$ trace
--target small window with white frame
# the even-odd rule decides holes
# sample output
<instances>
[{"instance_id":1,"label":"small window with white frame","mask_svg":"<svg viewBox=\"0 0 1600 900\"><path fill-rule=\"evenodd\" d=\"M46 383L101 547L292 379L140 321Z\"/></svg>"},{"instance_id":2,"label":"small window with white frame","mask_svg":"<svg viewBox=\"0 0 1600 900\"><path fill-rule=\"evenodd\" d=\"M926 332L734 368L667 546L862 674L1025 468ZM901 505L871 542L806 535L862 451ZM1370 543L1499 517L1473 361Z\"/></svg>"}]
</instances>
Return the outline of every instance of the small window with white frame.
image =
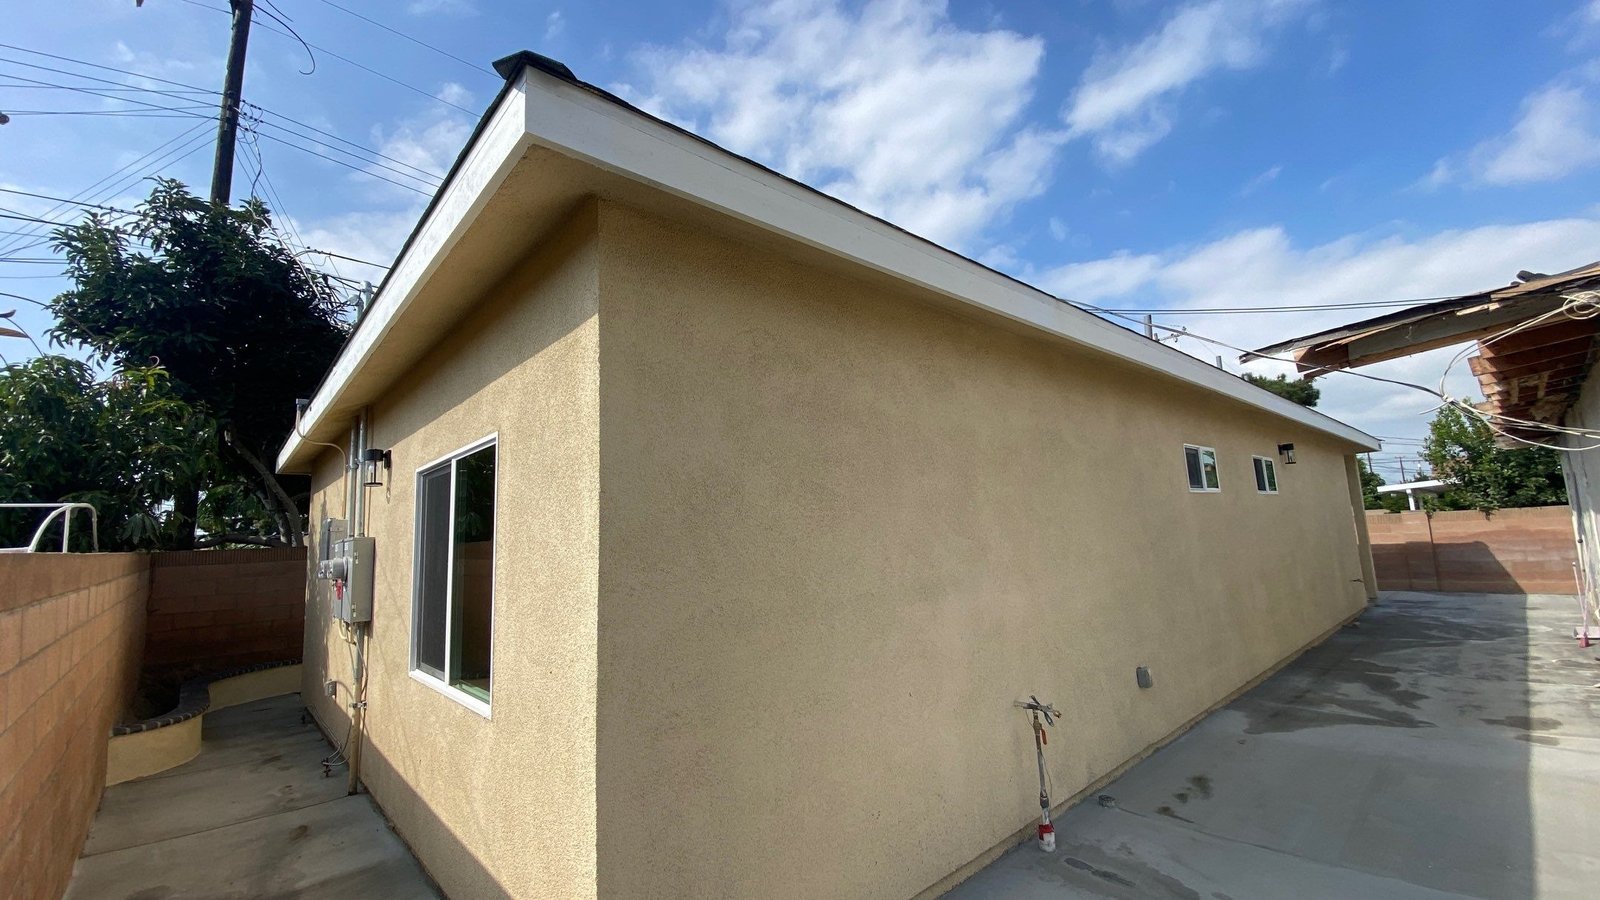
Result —
<instances>
[{"instance_id":1,"label":"small window with white frame","mask_svg":"<svg viewBox=\"0 0 1600 900\"><path fill-rule=\"evenodd\" d=\"M1220 485L1216 452L1213 448L1194 445L1184 445L1185 464L1187 470L1189 489L1194 492L1220 492Z\"/></svg>"},{"instance_id":2,"label":"small window with white frame","mask_svg":"<svg viewBox=\"0 0 1600 900\"><path fill-rule=\"evenodd\" d=\"M487 716L491 685L492 616L496 490L497 439L491 436L417 470L412 657L412 675Z\"/></svg>"},{"instance_id":3,"label":"small window with white frame","mask_svg":"<svg viewBox=\"0 0 1600 900\"><path fill-rule=\"evenodd\" d=\"M1267 457L1253 456L1255 480L1258 492L1268 494L1278 494L1278 484L1275 469L1275 461Z\"/></svg>"}]
</instances>

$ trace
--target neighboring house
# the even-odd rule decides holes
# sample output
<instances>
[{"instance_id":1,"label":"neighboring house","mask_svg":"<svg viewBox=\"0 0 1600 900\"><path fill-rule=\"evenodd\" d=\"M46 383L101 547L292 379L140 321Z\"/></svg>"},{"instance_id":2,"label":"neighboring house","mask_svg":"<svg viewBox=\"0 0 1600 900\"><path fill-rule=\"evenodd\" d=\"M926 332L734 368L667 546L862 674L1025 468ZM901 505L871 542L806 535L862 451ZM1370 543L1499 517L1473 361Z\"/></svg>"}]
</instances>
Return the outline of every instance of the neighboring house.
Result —
<instances>
[{"instance_id":1,"label":"neighboring house","mask_svg":"<svg viewBox=\"0 0 1600 900\"><path fill-rule=\"evenodd\" d=\"M1263 347L1251 355L1293 354L1301 370L1311 375L1366 365L1467 342L1476 342L1476 354L1466 359L1485 399L1473 406L1497 432L1496 443L1509 448L1540 445L1568 448L1561 455L1579 556L1589 586L1600 584L1600 380L1593 379L1600 330L1600 261L1554 275L1523 271L1506 286L1426 304ZM1587 602L1593 607L1596 599L1592 587Z\"/></svg>"},{"instance_id":2,"label":"neighboring house","mask_svg":"<svg viewBox=\"0 0 1600 900\"><path fill-rule=\"evenodd\" d=\"M362 780L431 873L452 897L908 897L936 893L1031 830L1038 794L1029 719L1011 703L1032 693L1062 710L1047 751L1058 802L1102 780L1358 614L1375 593L1355 455L1378 446L1371 437L944 249L639 111L527 52L496 64L507 81L279 456L279 470L314 474L313 520L353 517L375 541L375 605L366 625L330 620L335 591L318 582L308 595L305 699L330 735L343 740L364 676L363 737L350 743ZM353 479L343 463L371 452L390 466Z\"/></svg>"}]
</instances>

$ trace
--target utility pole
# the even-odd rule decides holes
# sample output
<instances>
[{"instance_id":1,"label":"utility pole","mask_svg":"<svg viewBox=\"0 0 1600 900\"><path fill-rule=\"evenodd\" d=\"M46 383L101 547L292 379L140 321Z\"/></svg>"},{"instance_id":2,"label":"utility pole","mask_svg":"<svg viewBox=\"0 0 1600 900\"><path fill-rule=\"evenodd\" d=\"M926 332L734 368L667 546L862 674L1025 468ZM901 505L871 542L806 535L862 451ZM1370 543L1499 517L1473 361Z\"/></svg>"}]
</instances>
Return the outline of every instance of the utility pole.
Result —
<instances>
[{"instance_id":1,"label":"utility pole","mask_svg":"<svg viewBox=\"0 0 1600 900\"><path fill-rule=\"evenodd\" d=\"M1408 482L1405 469L1405 460L1403 456L1397 458L1398 459L1402 483Z\"/></svg>"},{"instance_id":2,"label":"utility pole","mask_svg":"<svg viewBox=\"0 0 1600 900\"><path fill-rule=\"evenodd\" d=\"M1147 314L1144 317L1144 322L1145 336L1150 339L1155 340L1155 329L1153 319L1153 315Z\"/></svg>"},{"instance_id":3,"label":"utility pole","mask_svg":"<svg viewBox=\"0 0 1600 900\"><path fill-rule=\"evenodd\" d=\"M226 206L230 202L238 119L240 110L245 60L253 9L253 0L230 0L233 12L231 38L220 111L210 198L213 203Z\"/></svg>"}]
</instances>

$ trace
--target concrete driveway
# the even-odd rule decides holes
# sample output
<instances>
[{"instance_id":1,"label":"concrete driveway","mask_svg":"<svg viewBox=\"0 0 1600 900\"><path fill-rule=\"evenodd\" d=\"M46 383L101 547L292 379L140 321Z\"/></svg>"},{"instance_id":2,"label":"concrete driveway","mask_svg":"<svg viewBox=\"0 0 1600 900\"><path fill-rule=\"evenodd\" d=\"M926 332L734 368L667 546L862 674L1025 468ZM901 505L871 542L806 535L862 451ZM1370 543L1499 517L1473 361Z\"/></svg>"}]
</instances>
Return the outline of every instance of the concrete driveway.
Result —
<instances>
[{"instance_id":1,"label":"concrete driveway","mask_svg":"<svg viewBox=\"0 0 1600 900\"><path fill-rule=\"evenodd\" d=\"M1572 597L1388 593L1353 627L1346 629L1103 789L1104 803L1088 800L1058 820L1058 852L1044 855L1030 843L1009 853L948 894L949 898L1275 898L1593 898L1600 889L1600 648L1580 649L1571 636L1577 608Z\"/></svg>"},{"instance_id":2,"label":"concrete driveway","mask_svg":"<svg viewBox=\"0 0 1600 900\"><path fill-rule=\"evenodd\" d=\"M66 900L310 900L436 900L438 893L366 795L346 796L344 770L323 778L320 762L331 751L316 728L305 721L299 695L285 695L205 714L201 754L190 762L157 775L107 788L67 893Z\"/></svg>"}]
</instances>

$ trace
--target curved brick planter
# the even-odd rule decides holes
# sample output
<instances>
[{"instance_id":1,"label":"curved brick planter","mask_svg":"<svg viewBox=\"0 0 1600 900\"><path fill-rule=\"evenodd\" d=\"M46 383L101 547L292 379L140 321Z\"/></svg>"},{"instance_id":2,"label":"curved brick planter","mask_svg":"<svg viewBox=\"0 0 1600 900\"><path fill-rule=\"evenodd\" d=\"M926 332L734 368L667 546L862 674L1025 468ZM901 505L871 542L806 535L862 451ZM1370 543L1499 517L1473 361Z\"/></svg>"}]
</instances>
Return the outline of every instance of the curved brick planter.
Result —
<instances>
[{"instance_id":1,"label":"curved brick planter","mask_svg":"<svg viewBox=\"0 0 1600 900\"><path fill-rule=\"evenodd\" d=\"M299 692L299 660L289 660L235 668L188 680L180 686L178 705L164 715L112 728L108 750L106 784L110 785L158 773L193 759L199 753L203 715L208 711L281 694Z\"/></svg>"}]
</instances>

